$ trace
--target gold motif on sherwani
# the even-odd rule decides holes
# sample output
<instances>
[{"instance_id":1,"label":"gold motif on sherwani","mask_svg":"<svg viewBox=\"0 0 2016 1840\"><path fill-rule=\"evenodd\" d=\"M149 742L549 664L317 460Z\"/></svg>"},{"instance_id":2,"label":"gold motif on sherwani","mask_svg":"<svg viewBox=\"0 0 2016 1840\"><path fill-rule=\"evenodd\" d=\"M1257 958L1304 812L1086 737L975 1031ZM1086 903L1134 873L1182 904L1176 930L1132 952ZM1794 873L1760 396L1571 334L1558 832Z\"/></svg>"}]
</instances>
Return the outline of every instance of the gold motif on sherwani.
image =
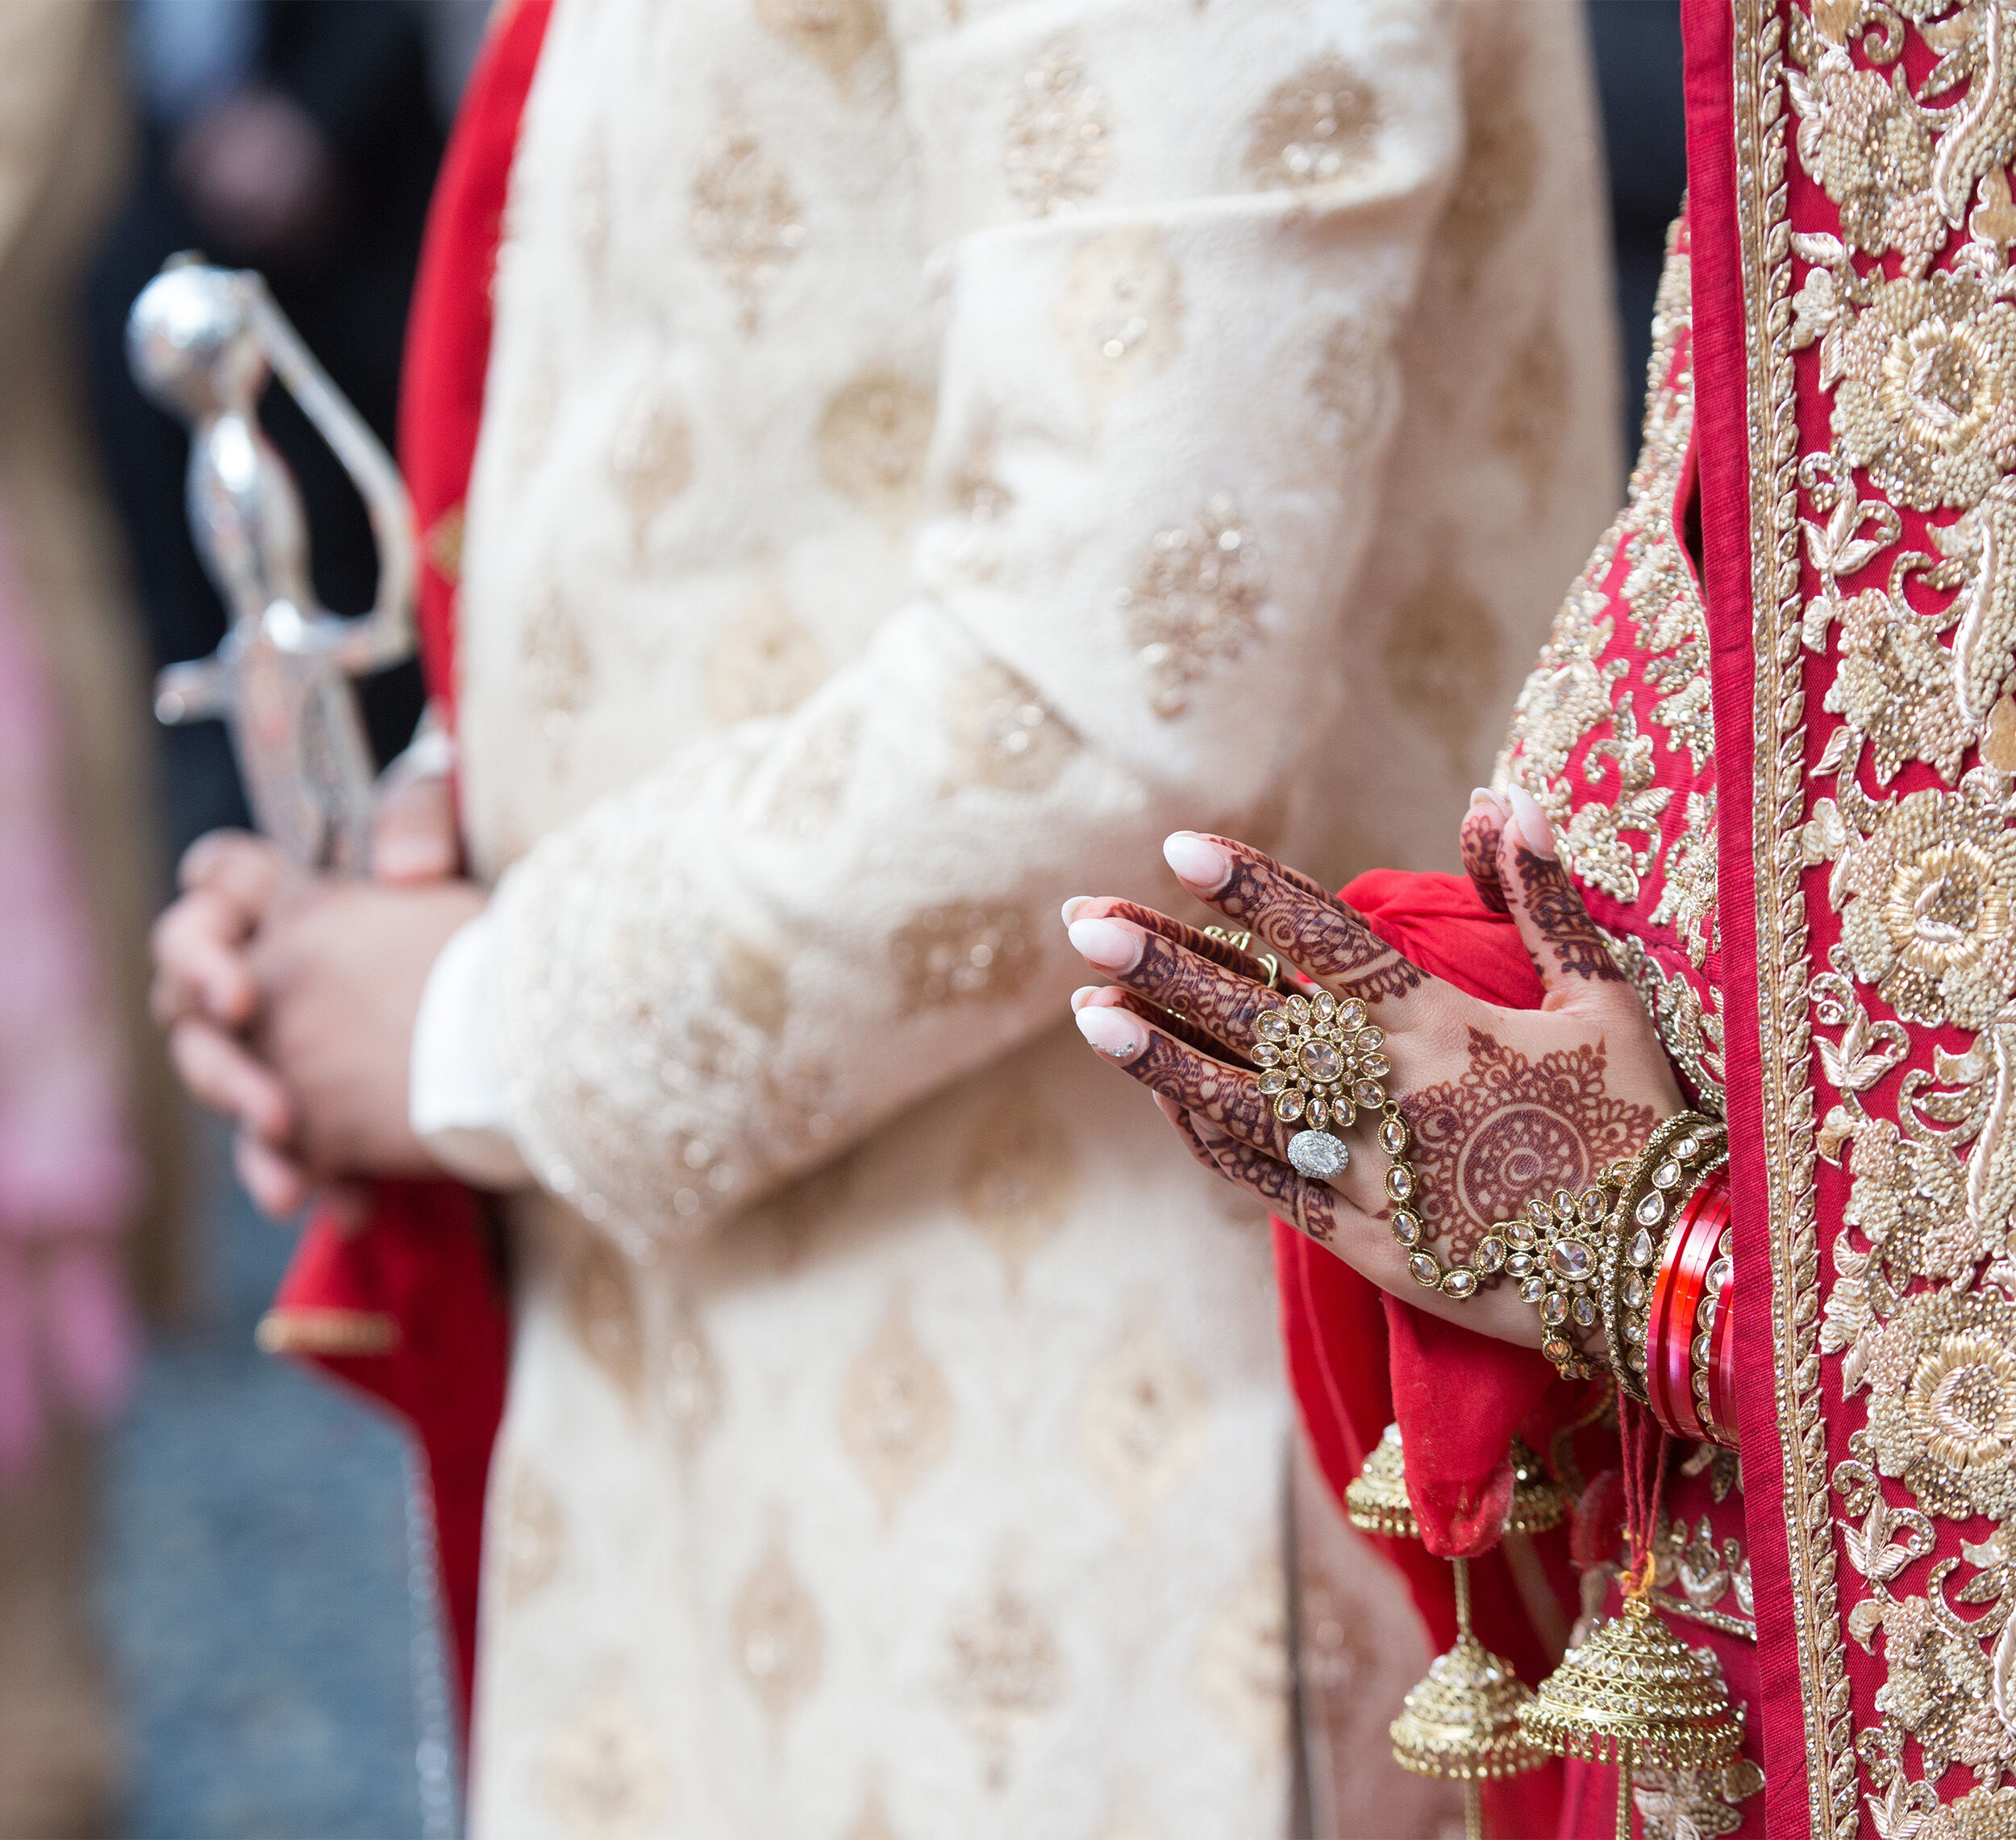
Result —
<instances>
[{"instance_id":1,"label":"gold motif on sherwani","mask_svg":"<svg viewBox=\"0 0 2016 1840\"><path fill-rule=\"evenodd\" d=\"M581 1350L631 1406L641 1405L644 1386L644 1340L632 1268L623 1255L600 1234L582 1231L573 1235L563 1255L569 1261L564 1285L569 1324Z\"/></svg>"},{"instance_id":2,"label":"gold motif on sherwani","mask_svg":"<svg viewBox=\"0 0 2016 1840\"><path fill-rule=\"evenodd\" d=\"M1002 1581L955 1617L948 1633L946 1698L978 1743L983 1775L991 1788L1006 1787L1018 1751L1064 1693L1068 1676L1063 1650L1050 1618L1014 1584Z\"/></svg>"},{"instance_id":3,"label":"gold motif on sherwani","mask_svg":"<svg viewBox=\"0 0 2016 1840\"><path fill-rule=\"evenodd\" d=\"M722 726L752 718L785 714L799 706L830 673L831 664L816 635L798 617L780 588L773 583L761 588L723 622L707 662L707 713Z\"/></svg>"},{"instance_id":4,"label":"gold motif on sherwani","mask_svg":"<svg viewBox=\"0 0 2016 1840\"><path fill-rule=\"evenodd\" d=\"M943 1371L917 1338L910 1310L901 1300L892 1300L873 1337L852 1363L842 1384L838 1417L840 1440L878 1502L885 1526L892 1522L902 1500L944 1458L952 1443L956 1415Z\"/></svg>"},{"instance_id":5,"label":"gold motif on sherwani","mask_svg":"<svg viewBox=\"0 0 2016 1840\"><path fill-rule=\"evenodd\" d=\"M1090 1375L1080 1407L1080 1448L1085 1463L1139 1530L1187 1477L1203 1455L1209 1399L1203 1383L1157 1325L1148 1322L1136 1328L1099 1362Z\"/></svg>"},{"instance_id":6,"label":"gold motif on sherwani","mask_svg":"<svg viewBox=\"0 0 2016 1840\"><path fill-rule=\"evenodd\" d=\"M564 1551L564 1520L558 1496L535 1465L521 1454L512 1459L509 1481L503 1492L502 1540L504 1603L506 1609L517 1609L558 1574Z\"/></svg>"},{"instance_id":7,"label":"gold motif on sherwani","mask_svg":"<svg viewBox=\"0 0 2016 1840\"><path fill-rule=\"evenodd\" d=\"M980 785L1013 793L1039 793L1052 785L1078 750L1079 739L1065 722L1048 706L1033 685L999 662L989 660L955 680L948 698L945 722L953 762L945 790L948 797Z\"/></svg>"},{"instance_id":8,"label":"gold motif on sherwani","mask_svg":"<svg viewBox=\"0 0 2016 1840\"><path fill-rule=\"evenodd\" d=\"M752 334L761 327L763 298L804 245L806 233L799 202L786 177L752 134L738 127L726 127L710 140L690 185L689 225L694 247L715 269L736 302L741 330Z\"/></svg>"},{"instance_id":9,"label":"gold motif on sherwani","mask_svg":"<svg viewBox=\"0 0 2016 1840\"><path fill-rule=\"evenodd\" d=\"M1114 164L1106 98L1097 83L1089 79L1069 49L1059 44L1027 70L1008 114L1002 163L1009 192L1034 215L1070 211L1092 198L1104 186Z\"/></svg>"},{"instance_id":10,"label":"gold motif on sherwani","mask_svg":"<svg viewBox=\"0 0 2016 1840\"><path fill-rule=\"evenodd\" d=\"M538 730L550 744L561 744L571 735L577 717L589 702L594 666L587 638L570 598L559 587L548 584L536 593L520 630L519 650L527 693L537 714Z\"/></svg>"},{"instance_id":11,"label":"gold motif on sherwani","mask_svg":"<svg viewBox=\"0 0 2016 1840\"><path fill-rule=\"evenodd\" d=\"M1437 735L1456 760L1473 756L1479 745L1480 715L1495 694L1501 695L1501 644L1490 607L1474 589L1455 573L1448 557L1455 546L1439 544L1430 536L1431 560L1422 580L1397 607L1387 636L1385 658L1393 694L1411 716Z\"/></svg>"},{"instance_id":12,"label":"gold motif on sherwani","mask_svg":"<svg viewBox=\"0 0 2016 1840\"><path fill-rule=\"evenodd\" d=\"M608 1685L553 1732L540 1757L538 1778L542 1800L564 1824L565 1830L589 1840L641 1840L667 1813L672 1804L672 1780L662 1746L633 1689L620 1680Z\"/></svg>"},{"instance_id":13,"label":"gold motif on sherwani","mask_svg":"<svg viewBox=\"0 0 2016 1840\"><path fill-rule=\"evenodd\" d=\"M1061 1122L1032 1096L1024 1094L987 1107L967 1140L956 1180L957 1200L968 1218L985 1233L1004 1261L1011 1288L1018 1286L1023 1268L1068 1218L1076 1189L1076 1159L1069 1132Z\"/></svg>"},{"instance_id":14,"label":"gold motif on sherwani","mask_svg":"<svg viewBox=\"0 0 2016 1840\"><path fill-rule=\"evenodd\" d=\"M884 39L885 20L880 0L754 0L756 15L765 27L819 64L843 86L856 64Z\"/></svg>"},{"instance_id":15,"label":"gold motif on sherwani","mask_svg":"<svg viewBox=\"0 0 2016 1840\"><path fill-rule=\"evenodd\" d=\"M732 1634L741 1670L753 1692L773 1721L781 1721L817 1686L823 1665L825 1636L817 1608L793 1567L781 1538L775 1537L736 1592L731 1612Z\"/></svg>"},{"instance_id":16,"label":"gold motif on sherwani","mask_svg":"<svg viewBox=\"0 0 2016 1840\"><path fill-rule=\"evenodd\" d=\"M956 1001L1005 997L1016 990L1035 965L1031 923L1020 908L974 906L927 908L893 928L889 939L889 959L898 981L900 1013L906 1014Z\"/></svg>"},{"instance_id":17,"label":"gold motif on sherwani","mask_svg":"<svg viewBox=\"0 0 2016 1840\"><path fill-rule=\"evenodd\" d=\"M694 476L691 429L677 402L662 390L649 388L635 399L618 424L610 447L610 464L619 497L628 514L632 549L640 552L645 547L653 521L667 504L691 485Z\"/></svg>"},{"instance_id":18,"label":"gold motif on sherwani","mask_svg":"<svg viewBox=\"0 0 2016 1840\"><path fill-rule=\"evenodd\" d=\"M1543 317L1511 353L1493 402L1488 427L1492 443L1511 461L1524 481L1531 505L1536 510L1544 502L1568 428L1570 365L1554 321Z\"/></svg>"},{"instance_id":19,"label":"gold motif on sherwani","mask_svg":"<svg viewBox=\"0 0 2016 1840\"><path fill-rule=\"evenodd\" d=\"M1214 1608L1193 1667L1196 1690L1248 1747L1257 1767L1276 1767L1287 1753L1292 1688L1288 1637L1288 1587L1280 1561L1270 1555L1257 1560L1233 1592Z\"/></svg>"},{"instance_id":20,"label":"gold motif on sherwani","mask_svg":"<svg viewBox=\"0 0 2016 1840\"><path fill-rule=\"evenodd\" d=\"M1343 58L1333 55L1318 59L1276 87L1255 117L1244 164L1255 181L1263 188L1305 188L1333 182L1368 164L1375 155L1381 114L1378 94L1372 85Z\"/></svg>"},{"instance_id":21,"label":"gold motif on sherwani","mask_svg":"<svg viewBox=\"0 0 2016 1840\"><path fill-rule=\"evenodd\" d=\"M1074 369L1099 410L1138 383L1164 368L1183 348L1184 302L1181 277L1162 232L1153 226L1133 226L1102 231L1085 242L1072 258L1060 293L1055 318L1058 335L1073 358Z\"/></svg>"},{"instance_id":22,"label":"gold motif on sherwani","mask_svg":"<svg viewBox=\"0 0 2016 1840\"><path fill-rule=\"evenodd\" d=\"M1133 585L1119 590L1115 598L1150 684L1150 705L1157 716L1173 718L1188 709L1192 689L1218 662L1235 659L1256 639L1266 605L1267 572L1257 545L1229 494L1216 494L1186 522L1156 533Z\"/></svg>"},{"instance_id":23,"label":"gold motif on sherwani","mask_svg":"<svg viewBox=\"0 0 2016 1840\"><path fill-rule=\"evenodd\" d=\"M935 398L931 388L879 368L863 374L843 386L829 402L815 438L820 474L834 489L855 502L893 534L909 528L920 509L924 463L935 415Z\"/></svg>"}]
</instances>

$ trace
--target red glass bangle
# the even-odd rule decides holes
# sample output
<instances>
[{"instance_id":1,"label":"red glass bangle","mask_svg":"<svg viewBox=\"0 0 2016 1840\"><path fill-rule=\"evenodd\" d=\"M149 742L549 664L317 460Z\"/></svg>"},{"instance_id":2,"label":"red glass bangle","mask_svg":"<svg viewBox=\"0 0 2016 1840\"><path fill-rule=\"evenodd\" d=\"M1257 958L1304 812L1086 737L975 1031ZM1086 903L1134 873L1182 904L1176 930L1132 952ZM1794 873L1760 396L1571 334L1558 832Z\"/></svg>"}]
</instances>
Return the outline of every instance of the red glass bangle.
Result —
<instances>
[{"instance_id":1,"label":"red glass bangle","mask_svg":"<svg viewBox=\"0 0 2016 1840\"><path fill-rule=\"evenodd\" d=\"M1659 1422L1672 1434L1697 1441L1714 1436L1706 1420L1706 1403L1694 1384L1694 1375L1709 1364L1695 1358L1701 1306L1710 1292L1709 1275L1718 1255L1720 1238L1731 1218L1726 1164L1709 1172L1686 1199L1664 1247L1647 1326L1647 1390L1648 1403ZM1713 1313L1717 1319L1727 1313L1718 1308Z\"/></svg>"}]
</instances>

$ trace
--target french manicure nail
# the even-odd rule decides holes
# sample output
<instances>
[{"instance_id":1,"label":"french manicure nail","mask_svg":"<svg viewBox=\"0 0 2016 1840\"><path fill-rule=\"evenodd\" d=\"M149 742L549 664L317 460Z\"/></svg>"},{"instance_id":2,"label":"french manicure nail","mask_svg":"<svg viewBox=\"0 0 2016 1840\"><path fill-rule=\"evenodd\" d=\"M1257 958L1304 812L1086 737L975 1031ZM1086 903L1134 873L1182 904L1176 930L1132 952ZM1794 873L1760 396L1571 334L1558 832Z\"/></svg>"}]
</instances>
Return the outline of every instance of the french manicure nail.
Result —
<instances>
[{"instance_id":1,"label":"french manicure nail","mask_svg":"<svg viewBox=\"0 0 2016 1840\"><path fill-rule=\"evenodd\" d=\"M1081 987L1073 992L1070 999L1070 1005L1074 1014L1081 1010L1102 990L1113 987L1100 985L1088 985Z\"/></svg>"},{"instance_id":2,"label":"french manicure nail","mask_svg":"<svg viewBox=\"0 0 2016 1840\"><path fill-rule=\"evenodd\" d=\"M1143 951L1144 936L1138 928L1100 918L1074 922L1068 928L1068 936L1073 948L1098 968L1115 975L1131 970L1139 961Z\"/></svg>"},{"instance_id":3,"label":"french manicure nail","mask_svg":"<svg viewBox=\"0 0 2016 1840\"><path fill-rule=\"evenodd\" d=\"M1535 799L1523 788L1515 785L1509 789L1508 799L1514 821L1527 849L1535 855L1551 860L1556 857L1556 847L1552 824Z\"/></svg>"},{"instance_id":4,"label":"french manicure nail","mask_svg":"<svg viewBox=\"0 0 2016 1840\"><path fill-rule=\"evenodd\" d=\"M1223 848L1196 833L1186 830L1173 833L1164 840L1164 859L1180 880L1195 892L1206 896L1216 892L1231 877L1233 860Z\"/></svg>"},{"instance_id":5,"label":"french manicure nail","mask_svg":"<svg viewBox=\"0 0 2016 1840\"><path fill-rule=\"evenodd\" d=\"M1493 789L1486 785L1473 788L1469 796L1469 805L1472 809L1481 805L1489 806L1502 818L1506 814L1504 802Z\"/></svg>"},{"instance_id":6,"label":"french manicure nail","mask_svg":"<svg viewBox=\"0 0 2016 1840\"><path fill-rule=\"evenodd\" d=\"M1076 1018L1078 1028L1088 1043L1102 1053L1124 1064L1138 1056L1148 1043L1144 1024L1128 1010L1099 1005L1078 1010Z\"/></svg>"},{"instance_id":7,"label":"french manicure nail","mask_svg":"<svg viewBox=\"0 0 2016 1840\"><path fill-rule=\"evenodd\" d=\"M1087 905L1092 897L1085 896L1074 896L1068 899L1062 904L1061 918L1067 927L1071 924L1077 913Z\"/></svg>"}]
</instances>

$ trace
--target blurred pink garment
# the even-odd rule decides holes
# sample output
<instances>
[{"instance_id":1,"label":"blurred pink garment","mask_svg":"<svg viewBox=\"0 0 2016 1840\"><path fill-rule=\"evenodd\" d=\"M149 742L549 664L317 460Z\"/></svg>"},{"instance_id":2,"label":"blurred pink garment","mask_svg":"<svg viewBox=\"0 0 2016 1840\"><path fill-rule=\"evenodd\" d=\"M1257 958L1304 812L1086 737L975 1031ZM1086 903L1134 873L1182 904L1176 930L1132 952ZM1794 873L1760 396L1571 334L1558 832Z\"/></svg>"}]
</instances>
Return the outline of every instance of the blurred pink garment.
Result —
<instances>
[{"instance_id":1,"label":"blurred pink garment","mask_svg":"<svg viewBox=\"0 0 2016 1840\"><path fill-rule=\"evenodd\" d=\"M102 960L99 927L83 898L64 794L61 732L35 643L26 588L3 507L0 509L0 1481L23 1470L40 1449L52 1417L66 1413L101 1420L123 1399L133 1366L136 1334L120 1263L119 1238L138 1198L139 1158L131 1135L124 1051Z\"/></svg>"}]
</instances>

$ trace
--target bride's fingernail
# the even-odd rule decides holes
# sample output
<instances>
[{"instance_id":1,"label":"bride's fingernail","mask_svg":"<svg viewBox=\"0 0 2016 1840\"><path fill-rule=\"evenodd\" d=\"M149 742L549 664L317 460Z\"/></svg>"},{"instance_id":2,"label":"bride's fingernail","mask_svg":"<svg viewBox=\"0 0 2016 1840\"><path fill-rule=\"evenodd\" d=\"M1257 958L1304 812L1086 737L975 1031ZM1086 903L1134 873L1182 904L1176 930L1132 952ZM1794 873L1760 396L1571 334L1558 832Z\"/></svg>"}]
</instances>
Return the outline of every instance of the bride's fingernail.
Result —
<instances>
[{"instance_id":1,"label":"bride's fingernail","mask_svg":"<svg viewBox=\"0 0 2016 1840\"><path fill-rule=\"evenodd\" d=\"M1139 928L1105 919L1093 918L1075 922L1068 927L1068 937L1073 947L1090 963L1102 971L1114 974L1129 972L1139 963L1143 954L1145 936Z\"/></svg>"},{"instance_id":2,"label":"bride's fingernail","mask_svg":"<svg viewBox=\"0 0 2016 1840\"><path fill-rule=\"evenodd\" d=\"M1507 797L1516 826L1527 849L1534 855L1548 860L1556 858L1556 846L1552 824L1535 799L1521 786L1510 787Z\"/></svg>"},{"instance_id":3,"label":"bride's fingernail","mask_svg":"<svg viewBox=\"0 0 2016 1840\"><path fill-rule=\"evenodd\" d=\"M1080 1010L1076 1015L1077 1025L1087 1042L1100 1052L1124 1064L1137 1057L1147 1045L1147 1030L1140 1020L1126 1010L1102 1006Z\"/></svg>"},{"instance_id":4,"label":"bride's fingernail","mask_svg":"<svg viewBox=\"0 0 2016 1840\"><path fill-rule=\"evenodd\" d=\"M1504 802L1493 789L1486 785L1472 789L1469 797L1469 806L1472 809L1481 805L1489 806L1502 817L1506 810Z\"/></svg>"},{"instance_id":5,"label":"bride's fingernail","mask_svg":"<svg viewBox=\"0 0 2016 1840\"><path fill-rule=\"evenodd\" d=\"M1077 913L1089 902L1092 897L1085 896L1075 896L1066 900L1062 905L1061 917L1064 923L1068 926L1071 924Z\"/></svg>"},{"instance_id":6,"label":"bride's fingernail","mask_svg":"<svg viewBox=\"0 0 2016 1840\"><path fill-rule=\"evenodd\" d=\"M1070 1005L1074 1014L1081 1010L1102 991L1115 987L1103 985L1081 986L1073 993L1070 999Z\"/></svg>"},{"instance_id":7,"label":"bride's fingernail","mask_svg":"<svg viewBox=\"0 0 2016 1840\"><path fill-rule=\"evenodd\" d=\"M1230 879L1233 868L1232 858L1222 847L1197 833L1185 830L1173 833L1164 840L1164 859L1180 880L1195 892L1206 896L1216 892Z\"/></svg>"}]
</instances>

